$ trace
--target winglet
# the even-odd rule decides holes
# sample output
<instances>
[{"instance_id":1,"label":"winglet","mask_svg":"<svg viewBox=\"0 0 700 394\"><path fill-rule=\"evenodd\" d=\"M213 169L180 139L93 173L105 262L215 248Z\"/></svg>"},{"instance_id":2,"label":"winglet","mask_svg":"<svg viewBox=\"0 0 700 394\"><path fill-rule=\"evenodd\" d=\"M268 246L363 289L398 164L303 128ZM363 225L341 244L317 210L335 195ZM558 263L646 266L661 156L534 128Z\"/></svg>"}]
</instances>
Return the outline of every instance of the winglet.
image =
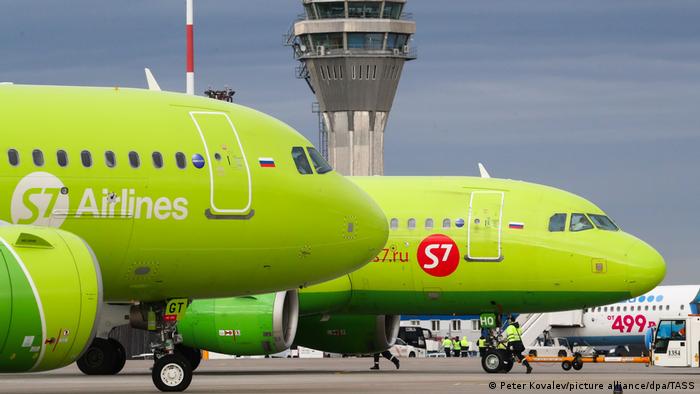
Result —
<instances>
[{"instance_id":1,"label":"winglet","mask_svg":"<svg viewBox=\"0 0 700 394\"><path fill-rule=\"evenodd\" d=\"M481 178L491 178L490 174L488 172L482 163L479 162L478 165L479 170Z\"/></svg>"},{"instance_id":2,"label":"winglet","mask_svg":"<svg viewBox=\"0 0 700 394\"><path fill-rule=\"evenodd\" d=\"M146 75L146 78L149 90L156 91L161 91L161 89L158 83L149 68L145 68L144 70Z\"/></svg>"}]
</instances>

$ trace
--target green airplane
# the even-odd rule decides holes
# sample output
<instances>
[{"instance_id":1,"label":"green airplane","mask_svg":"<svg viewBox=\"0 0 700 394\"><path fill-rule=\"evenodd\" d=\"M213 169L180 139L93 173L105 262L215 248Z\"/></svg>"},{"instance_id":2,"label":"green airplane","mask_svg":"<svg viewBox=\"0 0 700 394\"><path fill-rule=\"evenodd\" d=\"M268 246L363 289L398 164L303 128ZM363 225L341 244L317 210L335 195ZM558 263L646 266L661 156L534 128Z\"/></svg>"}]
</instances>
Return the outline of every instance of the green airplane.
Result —
<instances>
[{"instance_id":1,"label":"green airplane","mask_svg":"<svg viewBox=\"0 0 700 394\"><path fill-rule=\"evenodd\" d=\"M576 195L549 187L519 181L464 177L360 177L351 179L377 201L389 219L390 235L387 244L371 263L348 275L300 291L298 305L280 293L258 296L194 301L178 328L193 366L199 363L198 349L237 355L269 354L283 351L293 343L323 351L350 354L368 354L386 350L393 344L398 332L400 314L468 315L541 312L577 309L614 302L643 294L657 285L665 276L665 262L651 246L623 231L597 206Z\"/></svg>"},{"instance_id":2,"label":"green airplane","mask_svg":"<svg viewBox=\"0 0 700 394\"><path fill-rule=\"evenodd\" d=\"M127 321L160 334L153 348L156 358L152 379L159 389L167 391L183 390L190 383L191 369L180 351L175 328L190 299L239 296L297 288L329 280L360 268L379 252L388 239L387 221L381 209L366 193L334 171L306 138L278 120L244 107L200 97L132 89L1 85L0 90L0 191L0 323L0 372L42 371L62 367L76 361L83 371L92 374L116 373L125 363L125 351L118 342L106 339L110 329Z\"/></svg>"}]
</instances>

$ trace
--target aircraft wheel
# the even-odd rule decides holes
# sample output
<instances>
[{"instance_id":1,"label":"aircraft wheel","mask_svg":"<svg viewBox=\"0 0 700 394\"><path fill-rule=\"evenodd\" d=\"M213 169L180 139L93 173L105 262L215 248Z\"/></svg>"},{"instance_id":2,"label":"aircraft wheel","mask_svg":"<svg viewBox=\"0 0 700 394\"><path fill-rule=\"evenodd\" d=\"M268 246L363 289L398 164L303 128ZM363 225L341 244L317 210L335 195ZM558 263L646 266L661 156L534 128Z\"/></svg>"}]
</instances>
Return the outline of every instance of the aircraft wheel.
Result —
<instances>
[{"instance_id":1,"label":"aircraft wheel","mask_svg":"<svg viewBox=\"0 0 700 394\"><path fill-rule=\"evenodd\" d=\"M488 349L485 353L481 360L482 367L486 373L495 373L499 372L502 368L504 364L502 355L494 349Z\"/></svg>"},{"instance_id":2,"label":"aircraft wheel","mask_svg":"<svg viewBox=\"0 0 700 394\"><path fill-rule=\"evenodd\" d=\"M152 372L152 379L154 384L160 391L167 392L181 392L187 389L191 382L192 378L192 370L189 363L183 355L175 353L164 356L156 360Z\"/></svg>"},{"instance_id":3,"label":"aircraft wheel","mask_svg":"<svg viewBox=\"0 0 700 394\"><path fill-rule=\"evenodd\" d=\"M123 347L115 340L99 338L95 338L85 353L78 359L76 363L81 372L87 375L112 375L118 373L123 367L126 357Z\"/></svg>"},{"instance_id":4,"label":"aircraft wheel","mask_svg":"<svg viewBox=\"0 0 700 394\"><path fill-rule=\"evenodd\" d=\"M122 344L118 341L111 338L107 340L111 343L111 344L117 351L117 361L114 368L110 374L115 375L119 373L124 367L127 359L126 351Z\"/></svg>"},{"instance_id":5,"label":"aircraft wheel","mask_svg":"<svg viewBox=\"0 0 700 394\"><path fill-rule=\"evenodd\" d=\"M192 371L196 370L200 363L202 358L202 354L200 350L193 348L181 344L175 345L175 352L183 356L190 364Z\"/></svg>"},{"instance_id":6,"label":"aircraft wheel","mask_svg":"<svg viewBox=\"0 0 700 394\"><path fill-rule=\"evenodd\" d=\"M563 361L561 365L563 370L566 371L567 371L571 370L572 366L572 363L569 361Z\"/></svg>"}]
</instances>

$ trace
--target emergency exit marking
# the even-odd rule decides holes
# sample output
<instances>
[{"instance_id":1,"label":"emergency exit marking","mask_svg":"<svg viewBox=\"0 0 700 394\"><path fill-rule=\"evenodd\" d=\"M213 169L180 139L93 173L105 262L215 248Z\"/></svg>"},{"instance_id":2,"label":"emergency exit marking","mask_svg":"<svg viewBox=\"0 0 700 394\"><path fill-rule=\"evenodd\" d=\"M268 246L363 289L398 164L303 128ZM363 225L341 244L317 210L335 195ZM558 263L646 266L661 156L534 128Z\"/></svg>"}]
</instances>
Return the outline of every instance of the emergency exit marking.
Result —
<instances>
[{"instance_id":1,"label":"emergency exit marking","mask_svg":"<svg viewBox=\"0 0 700 394\"><path fill-rule=\"evenodd\" d=\"M459 249L455 242L448 236L441 234L434 234L425 238L418 247L417 254L417 260L421 268L425 272L432 276L441 277L450 276L457 268L460 261L460 254Z\"/></svg>"}]
</instances>

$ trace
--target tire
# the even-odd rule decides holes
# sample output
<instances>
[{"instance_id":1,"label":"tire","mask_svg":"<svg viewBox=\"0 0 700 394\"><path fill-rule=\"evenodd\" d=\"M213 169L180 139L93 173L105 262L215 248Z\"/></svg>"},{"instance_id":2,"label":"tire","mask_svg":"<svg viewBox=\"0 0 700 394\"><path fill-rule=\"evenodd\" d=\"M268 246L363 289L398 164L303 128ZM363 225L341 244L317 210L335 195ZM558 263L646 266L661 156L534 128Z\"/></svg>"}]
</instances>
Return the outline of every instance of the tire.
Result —
<instances>
[{"instance_id":1,"label":"tire","mask_svg":"<svg viewBox=\"0 0 700 394\"><path fill-rule=\"evenodd\" d=\"M564 350L559 350L558 353L558 357L565 357L567 356L567 352Z\"/></svg>"},{"instance_id":2,"label":"tire","mask_svg":"<svg viewBox=\"0 0 700 394\"><path fill-rule=\"evenodd\" d=\"M496 373L500 371L503 367L504 364L502 354L494 349L488 349L485 353L481 360L482 367L486 373Z\"/></svg>"},{"instance_id":3,"label":"tire","mask_svg":"<svg viewBox=\"0 0 700 394\"><path fill-rule=\"evenodd\" d=\"M119 348L114 345L116 341L99 338L95 338L85 353L78 359L76 363L81 372L87 375L110 375L118 373L123 366L120 362Z\"/></svg>"},{"instance_id":4,"label":"tire","mask_svg":"<svg viewBox=\"0 0 700 394\"><path fill-rule=\"evenodd\" d=\"M515 363L514 364L514 360L510 360L509 362L504 360L504 363L501 369L501 372L505 373L509 373L513 368Z\"/></svg>"},{"instance_id":5,"label":"tire","mask_svg":"<svg viewBox=\"0 0 700 394\"><path fill-rule=\"evenodd\" d=\"M192 371L196 370L200 364L202 358L202 354L200 350L193 348L181 344L175 345L175 352L183 356L190 364Z\"/></svg>"},{"instance_id":6,"label":"tire","mask_svg":"<svg viewBox=\"0 0 700 394\"><path fill-rule=\"evenodd\" d=\"M561 365L563 370L566 371L567 371L571 370L572 366L572 363L569 361L563 361Z\"/></svg>"},{"instance_id":7,"label":"tire","mask_svg":"<svg viewBox=\"0 0 700 394\"><path fill-rule=\"evenodd\" d=\"M111 344L117 351L117 361L115 367L112 371L111 375L115 375L119 373L124 367L127 359L126 351L122 344L118 341L111 338L107 340L111 343Z\"/></svg>"},{"instance_id":8,"label":"tire","mask_svg":"<svg viewBox=\"0 0 700 394\"><path fill-rule=\"evenodd\" d=\"M416 357L416 353L414 352L410 352L408 356L410 358L414 358Z\"/></svg>"},{"instance_id":9,"label":"tire","mask_svg":"<svg viewBox=\"0 0 700 394\"><path fill-rule=\"evenodd\" d=\"M180 354L174 354L166 355L155 361L152 373L152 379L154 384L160 391L167 392L181 392L187 389L191 382L192 378L192 370L188 361Z\"/></svg>"},{"instance_id":10,"label":"tire","mask_svg":"<svg viewBox=\"0 0 700 394\"><path fill-rule=\"evenodd\" d=\"M581 370L583 366L583 362L581 361L579 357L575 357L573 361L572 360L572 365L573 369L577 371Z\"/></svg>"}]
</instances>

